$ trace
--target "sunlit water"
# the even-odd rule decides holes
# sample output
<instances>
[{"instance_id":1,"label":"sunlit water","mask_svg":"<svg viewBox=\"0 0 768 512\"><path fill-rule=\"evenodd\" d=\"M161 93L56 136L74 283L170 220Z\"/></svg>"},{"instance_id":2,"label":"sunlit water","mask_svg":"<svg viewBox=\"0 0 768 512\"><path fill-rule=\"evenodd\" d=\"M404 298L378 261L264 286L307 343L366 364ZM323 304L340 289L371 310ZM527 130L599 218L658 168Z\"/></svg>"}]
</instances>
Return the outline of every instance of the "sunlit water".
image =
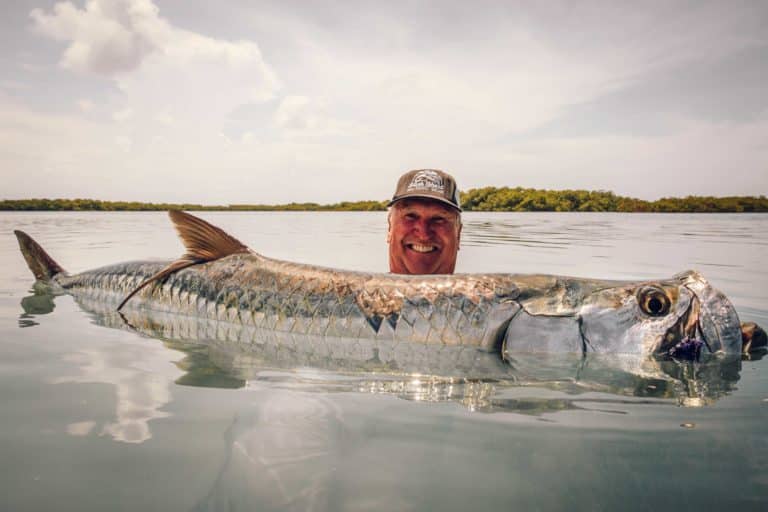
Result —
<instances>
[{"instance_id":1,"label":"sunlit water","mask_svg":"<svg viewBox=\"0 0 768 512\"><path fill-rule=\"evenodd\" d=\"M127 329L107 327L68 296L52 297L30 293L32 280L11 231L19 228L33 235L70 273L130 259L173 258L184 251L164 213L0 213L0 510L442 510L671 510L714 509L763 510L768 496L768 358L738 361L712 368L659 366L652 375L636 376L597 360L587 367L554 368L539 360L545 378L539 380L445 379L418 373L418 360L410 372L390 375L320 364L291 367L291 360L269 360L238 350L160 339ZM547 273L614 279L661 279L688 268L698 269L733 301L742 319L768 326L768 272L764 263L768 241L768 215L485 214L467 213L457 272ZM386 271L385 213L204 213L205 217L267 256L341 268Z\"/></svg>"}]
</instances>

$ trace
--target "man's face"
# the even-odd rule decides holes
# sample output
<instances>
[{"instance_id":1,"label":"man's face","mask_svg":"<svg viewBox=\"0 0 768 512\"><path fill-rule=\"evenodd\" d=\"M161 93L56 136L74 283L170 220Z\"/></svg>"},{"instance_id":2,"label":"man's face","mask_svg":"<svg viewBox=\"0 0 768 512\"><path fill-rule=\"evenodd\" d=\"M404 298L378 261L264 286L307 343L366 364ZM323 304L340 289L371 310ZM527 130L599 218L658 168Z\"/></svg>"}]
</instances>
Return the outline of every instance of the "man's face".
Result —
<instances>
[{"instance_id":1,"label":"man's face","mask_svg":"<svg viewBox=\"0 0 768 512\"><path fill-rule=\"evenodd\" d=\"M394 204L390 212L388 237L390 272L401 274L450 274L454 272L461 231L461 225L458 212L440 202L423 199L404 199Z\"/></svg>"}]
</instances>

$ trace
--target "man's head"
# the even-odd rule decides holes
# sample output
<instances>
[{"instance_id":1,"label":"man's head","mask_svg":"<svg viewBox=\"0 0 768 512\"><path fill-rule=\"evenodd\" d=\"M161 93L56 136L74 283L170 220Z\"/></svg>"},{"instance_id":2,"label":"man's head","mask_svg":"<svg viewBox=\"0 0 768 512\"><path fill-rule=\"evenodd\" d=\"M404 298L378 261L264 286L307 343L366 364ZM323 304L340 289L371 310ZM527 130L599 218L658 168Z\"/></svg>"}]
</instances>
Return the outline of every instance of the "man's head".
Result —
<instances>
[{"instance_id":1,"label":"man's head","mask_svg":"<svg viewBox=\"0 0 768 512\"><path fill-rule=\"evenodd\" d=\"M423 169L408 172L400 178L393 198L390 203L388 236L390 272L402 274L450 274L454 272L461 231L460 207L458 192L455 181L450 175L439 170Z\"/></svg>"}]
</instances>

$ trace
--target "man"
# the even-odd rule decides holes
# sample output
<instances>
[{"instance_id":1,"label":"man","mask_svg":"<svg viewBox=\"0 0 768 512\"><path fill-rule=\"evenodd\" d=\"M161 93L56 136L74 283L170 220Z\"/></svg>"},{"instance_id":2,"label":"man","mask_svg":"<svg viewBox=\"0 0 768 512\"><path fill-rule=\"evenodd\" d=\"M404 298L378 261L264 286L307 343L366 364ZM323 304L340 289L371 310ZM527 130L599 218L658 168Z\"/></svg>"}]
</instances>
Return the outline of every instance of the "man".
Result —
<instances>
[{"instance_id":1,"label":"man","mask_svg":"<svg viewBox=\"0 0 768 512\"><path fill-rule=\"evenodd\" d=\"M421 169L408 172L399 178L394 196L389 203L388 230L389 258L390 272L400 274L453 274L460 242L461 227L459 193L454 178L443 171L430 169Z\"/></svg>"}]
</instances>

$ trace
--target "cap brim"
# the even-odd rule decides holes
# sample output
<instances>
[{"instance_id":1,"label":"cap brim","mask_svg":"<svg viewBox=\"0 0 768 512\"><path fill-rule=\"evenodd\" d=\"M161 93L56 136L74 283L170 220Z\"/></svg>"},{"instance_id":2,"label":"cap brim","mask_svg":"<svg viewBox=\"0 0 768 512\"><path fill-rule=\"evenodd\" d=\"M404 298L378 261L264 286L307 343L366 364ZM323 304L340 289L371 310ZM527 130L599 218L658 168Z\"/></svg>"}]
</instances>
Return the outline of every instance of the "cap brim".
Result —
<instances>
[{"instance_id":1,"label":"cap brim","mask_svg":"<svg viewBox=\"0 0 768 512\"><path fill-rule=\"evenodd\" d=\"M444 204L459 212L463 211L461 207L458 206L454 203L444 198L445 197L427 195L423 193L412 193L410 194L405 194L396 197L391 200L386 206L389 207L402 200L411 198L415 198L431 200L443 203Z\"/></svg>"}]
</instances>

